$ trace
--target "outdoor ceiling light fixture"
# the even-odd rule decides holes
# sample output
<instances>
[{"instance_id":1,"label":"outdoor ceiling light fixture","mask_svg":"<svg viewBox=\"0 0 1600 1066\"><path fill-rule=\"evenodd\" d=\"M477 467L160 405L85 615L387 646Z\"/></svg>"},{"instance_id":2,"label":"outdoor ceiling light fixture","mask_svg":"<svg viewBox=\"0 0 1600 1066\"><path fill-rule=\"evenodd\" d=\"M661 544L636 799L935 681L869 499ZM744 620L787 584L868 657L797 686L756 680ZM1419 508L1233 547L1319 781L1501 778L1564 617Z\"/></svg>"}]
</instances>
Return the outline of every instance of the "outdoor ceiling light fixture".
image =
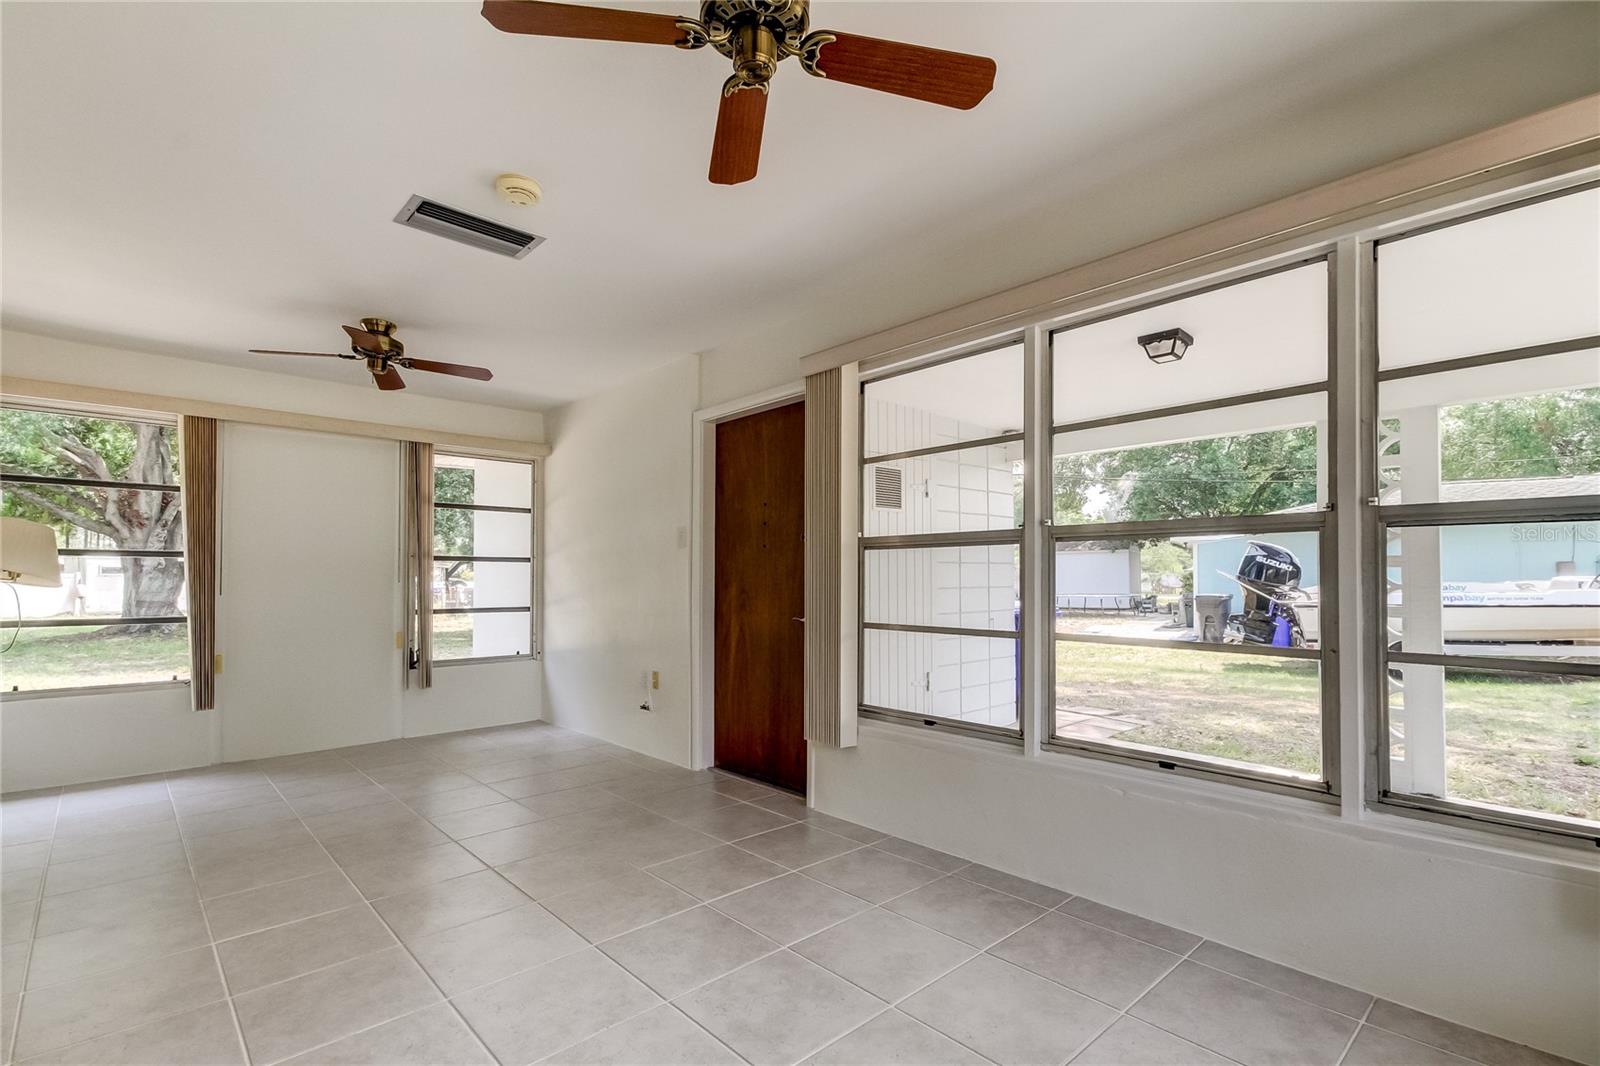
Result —
<instances>
[{"instance_id":1,"label":"outdoor ceiling light fixture","mask_svg":"<svg viewBox=\"0 0 1600 1066\"><path fill-rule=\"evenodd\" d=\"M1186 331L1180 328L1175 328L1139 336L1136 341L1145 351L1149 359L1156 363L1167 363L1181 360L1189 347L1193 344L1193 337Z\"/></svg>"}]
</instances>

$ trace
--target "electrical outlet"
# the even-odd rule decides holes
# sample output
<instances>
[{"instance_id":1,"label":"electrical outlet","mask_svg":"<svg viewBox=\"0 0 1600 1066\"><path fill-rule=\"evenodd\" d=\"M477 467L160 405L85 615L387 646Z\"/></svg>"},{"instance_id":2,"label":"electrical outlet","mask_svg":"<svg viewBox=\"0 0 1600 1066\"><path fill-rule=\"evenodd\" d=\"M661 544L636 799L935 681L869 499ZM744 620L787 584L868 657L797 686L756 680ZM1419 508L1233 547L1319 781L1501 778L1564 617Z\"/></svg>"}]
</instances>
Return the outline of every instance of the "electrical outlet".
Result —
<instances>
[{"instance_id":1,"label":"electrical outlet","mask_svg":"<svg viewBox=\"0 0 1600 1066\"><path fill-rule=\"evenodd\" d=\"M653 690L660 690L660 675L659 671L650 671L650 683L649 687Z\"/></svg>"},{"instance_id":2,"label":"electrical outlet","mask_svg":"<svg viewBox=\"0 0 1600 1066\"><path fill-rule=\"evenodd\" d=\"M403 650L405 645L404 642L404 635L403 631L397 631L395 635L395 648L398 650Z\"/></svg>"},{"instance_id":3,"label":"electrical outlet","mask_svg":"<svg viewBox=\"0 0 1600 1066\"><path fill-rule=\"evenodd\" d=\"M214 656L213 673L220 675L223 671L223 655L217 652Z\"/></svg>"}]
</instances>

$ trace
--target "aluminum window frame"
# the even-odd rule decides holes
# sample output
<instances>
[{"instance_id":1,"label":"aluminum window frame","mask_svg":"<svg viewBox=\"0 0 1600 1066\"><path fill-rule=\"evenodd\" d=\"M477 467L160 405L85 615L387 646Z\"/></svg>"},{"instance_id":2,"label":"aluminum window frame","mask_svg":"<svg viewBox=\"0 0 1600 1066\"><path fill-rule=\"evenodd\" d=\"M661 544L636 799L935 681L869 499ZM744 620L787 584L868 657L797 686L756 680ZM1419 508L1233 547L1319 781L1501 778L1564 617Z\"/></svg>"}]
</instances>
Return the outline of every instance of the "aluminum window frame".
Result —
<instances>
[{"instance_id":1,"label":"aluminum window frame","mask_svg":"<svg viewBox=\"0 0 1600 1066\"><path fill-rule=\"evenodd\" d=\"M1380 385L1386 381L1430 376L1480 366L1526 361L1600 347L1600 336L1584 336L1383 369L1377 331L1382 308L1377 291L1382 246L1600 187L1600 181L1588 180L1470 210L1422 225L1403 227L1359 243L1362 270L1357 300L1367 311L1360 338L1363 422L1372 426L1372 437L1360 457L1369 535L1364 546L1369 576L1366 591L1377 611L1368 647L1367 726L1371 735L1367 807L1404 817L1479 828L1542 840L1600 846L1600 827L1585 826L1575 819L1489 804L1399 791L1393 787L1390 751L1390 668L1410 664L1490 674L1540 674L1600 678L1600 659L1590 663L1548 659L1413 652L1391 649L1387 629L1388 533L1392 529L1528 522L1600 521L1600 495L1590 495L1475 501L1383 504L1379 497Z\"/></svg>"},{"instance_id":2,"label":"aluminum window frame","mask_svg":"<svg viewBox=\"0 0 1600 1066\"><path fill-rule=\"evenodd\" d=\"M922 633L1013 640L1015 649L1013 658L1021 663L1029 634L1030 592L1020 559L1025 540L1023 528L938 532L867 537L865 529L869 508L862 506L857 533L857 698L858 713L866 718L958 734L1020 747L1023 743L1027 714L1025 673L1020 667L1014 680L1016 722L1013 728L869 704L866 700L866 633L870 631ZM1018 585L1020 608L1016 630L993 630L913 624L867 622L865 607L867 552L879 550L929 549L945 547L1014 547L1019 554ZM867 390L870 385L944 364L1022 346L1021 372L1026 385L1029 355L1023 333L1013 333L909 364L861 376L858 391L858 467L863 495L869 468L886 462L946 454L1025 441L1026 431L995 434L988 437L874 455L867 455L866 412ZM1025 476L1023 490L1025 508L1031 487ZM1029 417L1025 405L1021 414L1025 426Z\"/></svg>"},{"instance_id":3,"label":"aluminum window frame","mask_svg":"<svg viewBox=\"0 0 1600 1066\"><path fill-rule=\"evenodd\" d=\"M0 401L0 413L12 411L62 416L71 418L147 425L173 431L172 447L178 452L177 418L157 413L102 409L64 404L42 405L7 399ZM58 487L83 487L155 493L173 493L178 496L181 515L185 506L182 482L157 483L10 472L0 473L0 488L13 484ZM78 616L29 619L20 617L8 624L18 629L65 629L95 626L131 625L136 626L183 625L185 645L190 645L189 616L185 614L135 617L119 616ZM0 692L0 698L17 699L140 691L155 686L189 686L193 679L186 674L168 679L145 681L111 681L106 683L29 689L7 688ZM183 561L187 575L186 549L56 548L59 558L171 558Z\"/></svg>"},{"instance_id":4,"label":"aluminum window frame","mask_svg":"<svg viewBox=\"0 0 1600 1066\"><path fill-rule=\"evenodd\" d=\"M529 527L529 557L481 555L434 554L432 561L527 563L529 567L529 606L450 608L434 608L429 597L428 608L431 616L522 613L528 613L529 652L486 656L466 656L442 659L434 655L430 662L435 668L496 662L530 661L540 659L538 614L540 545L539 540L540 495L539 460L486 455L469 451L435 448L432 473L436 476L440 456L528 466L530 480L529 507L434 501L433 510L461 510L477 512L528 515Z\"/></svg>"},{"instance_id":5,"label":"aluminum window frame","mask_svg":"<svg viewBox=\"0 0 1600 1066\"><path fill-rule=\"evenodd\" d=\"M1154 421L1175 416L1308 395L1324 394L1319 461L1326 472L1323 506L1316 511L1102 523L1054 524L1053 474L1047 480L1045 588L1051 616L1051 652L1046 669L1050 697L1040 709L1041 748L1049 752L1090 757L1182 776L1209 779L1338 804L1341 790L1341 710L1338 668L1339 634L1337 484L1334 469L1339 454L1337 370L1338 346L1337 247L1331 245L1223 280L1163 292L1156 298L1126 302L1103 314L1093 312L1048 329L1044 353L1048 395L1053 399L1055 338L1079 328L1320 263L1326 271L1327 305L1325 374L1321 380L1091 419L1057 423L1052 407L1046 447L1053 463L1055 438L1062 433ZM1319 640L1317 649L1292 649L1062 633L1054 627L1055 553L1062 543L1112 539L1143 540L1188 535L1235 534L1250 536L1276 532L1315 532L1319 541ZM1073 643L1163 648L1177 653L1210 652L1318 662L1320 778L1316 779L1284 770L1193 753L1060 736L1056 733L1054 692L1061 675L1058 647Z\"/></svg>"}]
</instances>

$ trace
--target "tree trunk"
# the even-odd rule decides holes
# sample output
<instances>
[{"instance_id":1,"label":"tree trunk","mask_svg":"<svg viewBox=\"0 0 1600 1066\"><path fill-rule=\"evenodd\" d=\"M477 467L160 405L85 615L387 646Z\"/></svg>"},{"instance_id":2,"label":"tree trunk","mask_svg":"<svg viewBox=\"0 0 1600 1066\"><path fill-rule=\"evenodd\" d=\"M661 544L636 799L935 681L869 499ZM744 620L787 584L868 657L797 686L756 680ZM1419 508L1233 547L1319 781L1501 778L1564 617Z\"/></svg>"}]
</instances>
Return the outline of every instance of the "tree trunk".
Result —
<instances>
[{"instance_id":1,"label":"tree trunk","mask_svg":"<svg viewBox=\"0 0 1600 1066\"><path fill-rule=\"evenodd\" d=\"M123 561L123 589L121 613L125 617L170 617L179 614L179 599L184 579L184 560L175 558L128 558Z\"/></svg>"},{"instance_id":2,"label":"tree trunk","mask_svg":"<svg viewBox=\"0 0 1600 1066\"><path fill-rule=\"evenodd\" d=\"M112 490L107 501L107 518L116 531L116 545L123 550L180 550L184 547L180 496L176 493L132 490ZM123 563L122 617L172 617L182 613L179 606L184 580L184 559L165 557L125 557ZM137 424L134 455L125 476L131 481L167 485L176 481L176 465L167 436L160 427ZM128 626L114 626L102 631L108 635L143 631Z\"/></svg>"}]
</instances>

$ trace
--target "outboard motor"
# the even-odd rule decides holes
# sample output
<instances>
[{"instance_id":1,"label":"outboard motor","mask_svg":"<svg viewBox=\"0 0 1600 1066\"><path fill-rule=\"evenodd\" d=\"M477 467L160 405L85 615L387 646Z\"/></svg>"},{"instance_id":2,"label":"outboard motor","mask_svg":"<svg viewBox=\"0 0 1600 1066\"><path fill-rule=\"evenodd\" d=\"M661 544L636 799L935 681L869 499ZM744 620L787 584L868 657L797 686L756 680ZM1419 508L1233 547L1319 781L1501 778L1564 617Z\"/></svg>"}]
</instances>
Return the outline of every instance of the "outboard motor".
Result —
<instances>
[{"instance_id":1,"label":"outboard motor","mask_svg":"<svg viewBox=\"0 0 1600 1066\"><path fill-rule=\"evenodd\" d=\"M1229 617L1228 636L1231 642L1250 643L1280 647L1304 647L1305 640L1296 604L1310 602L1310 596L1299 588L1302 569L1296 556L1282 546L1252 540L1247 546L1235 577L1243 592L1243 612Z\"/></svg>"}]
</instances>

